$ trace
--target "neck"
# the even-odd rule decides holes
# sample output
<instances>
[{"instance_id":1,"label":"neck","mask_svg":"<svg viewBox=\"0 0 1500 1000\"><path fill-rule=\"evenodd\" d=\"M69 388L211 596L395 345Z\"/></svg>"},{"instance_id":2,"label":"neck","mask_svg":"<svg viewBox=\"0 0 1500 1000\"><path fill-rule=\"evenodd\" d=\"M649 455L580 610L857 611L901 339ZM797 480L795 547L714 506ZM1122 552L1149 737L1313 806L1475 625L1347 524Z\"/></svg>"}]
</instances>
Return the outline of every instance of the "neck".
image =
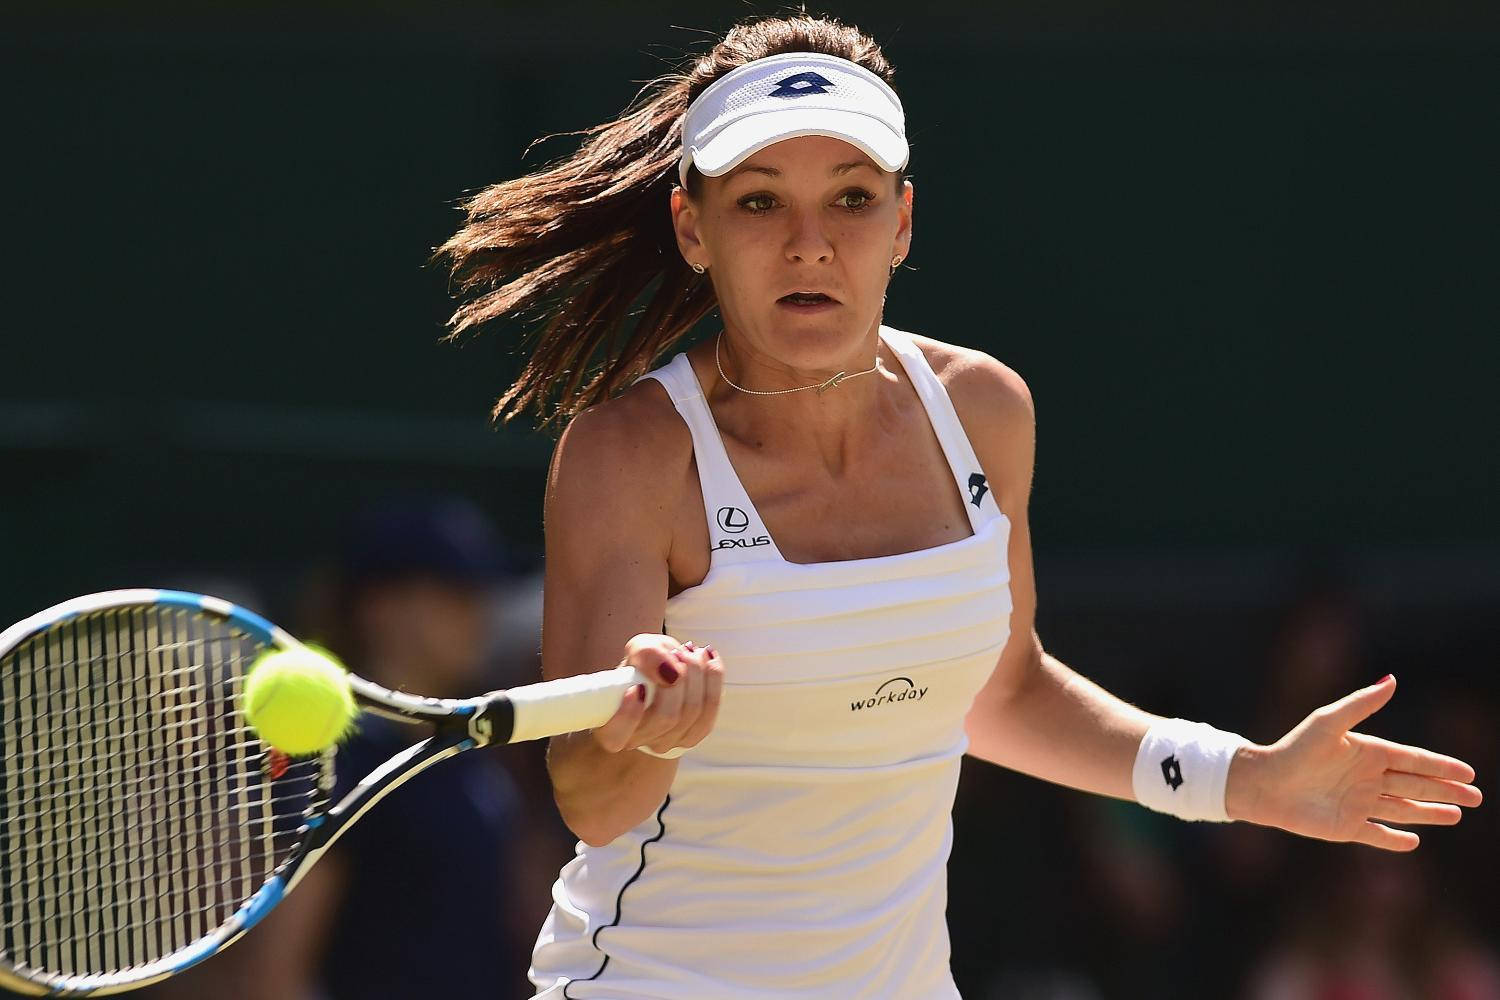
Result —
<instances>
[{"instance_id":1,"label":"neck","mask_svg":"<svg viewBox=\"0 0 1500 1000\"><path fill-rule=\"evenodd\" d=\"M848 437L855 429L871 426L871 417L884 405L887 388L897 381L890 352L880 339L878 319L847 355L826 366L806 367L790 365L757 348L747 339L728 329L716 340L724 377L720 376L710 344L704 383L711 386L706 395L722 425L727 424L739 438L767 442ZM767 396L745 391L773 392L786 389L798 389Z\"/></svg>"}]
</instances>

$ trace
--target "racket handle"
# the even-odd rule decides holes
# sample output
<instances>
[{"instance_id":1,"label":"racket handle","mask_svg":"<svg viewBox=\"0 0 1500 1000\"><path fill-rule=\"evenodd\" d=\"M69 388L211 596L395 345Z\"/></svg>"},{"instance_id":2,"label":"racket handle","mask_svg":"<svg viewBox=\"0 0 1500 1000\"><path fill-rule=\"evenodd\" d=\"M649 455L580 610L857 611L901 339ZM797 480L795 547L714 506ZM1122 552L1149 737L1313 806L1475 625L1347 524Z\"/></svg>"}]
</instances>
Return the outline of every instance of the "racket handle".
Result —
<instances>
[{"instance_id":1,"label":"racket handle","mask_svg":"<svg viewBox=\"0 0 1500 1000\"><path fill-rule=\"evenodd\" d=\"M654 683L634 666L622 666L613 669L541 682L510 689L504 693L513 711L513 724L508 742L519 742L595 728L608 721L620 707L627 691L636 684L644 684L648 706L654 697Z\"/></svg>"}]
</instances>

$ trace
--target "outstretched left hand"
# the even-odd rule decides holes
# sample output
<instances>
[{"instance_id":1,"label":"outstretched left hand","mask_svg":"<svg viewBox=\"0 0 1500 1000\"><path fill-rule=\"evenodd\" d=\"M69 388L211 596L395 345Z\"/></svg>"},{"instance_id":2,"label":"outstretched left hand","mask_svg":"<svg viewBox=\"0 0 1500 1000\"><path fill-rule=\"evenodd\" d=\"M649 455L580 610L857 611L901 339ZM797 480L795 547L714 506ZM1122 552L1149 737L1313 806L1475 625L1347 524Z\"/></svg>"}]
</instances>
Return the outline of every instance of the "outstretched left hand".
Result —
<instances>
[{"instance_id":1,"label":"outstretched left hand","mask_svg":"<svg viewBox=\"0 0 1500 1000\"><path fill-rule=\"evenodd\" d=\"M1318 709L1272 746L1241 748L1231 765L1226 792L1226 810L1231 818L1279 828L1304 836L1332 841L1356 842L1391 851L1411 851L1421 843L1417 833L1390 828L1383 823L1454 825L1462 816L1461 806L1475 807L1482 799L1472 767L1456 758L1350 731L1390 701L1397 684L1389 674L1379 682Z\"/></svg>"}]
</instances>

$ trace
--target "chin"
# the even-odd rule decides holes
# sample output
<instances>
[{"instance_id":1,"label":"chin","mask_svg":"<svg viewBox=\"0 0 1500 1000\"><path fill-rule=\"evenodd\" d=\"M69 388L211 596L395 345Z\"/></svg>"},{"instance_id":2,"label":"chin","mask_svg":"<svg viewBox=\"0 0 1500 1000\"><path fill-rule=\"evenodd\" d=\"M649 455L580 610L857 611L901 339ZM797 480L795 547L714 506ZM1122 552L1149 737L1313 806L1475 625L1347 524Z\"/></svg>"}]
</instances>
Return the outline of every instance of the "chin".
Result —
<instances>
[{"instance_id":1,"label":"chin","mask_svg":"<svg viewBox=\"0 0 1500 1000\"><path fill-rule=\"evenodd\" d=\"M862 337L862 332L854 330L848 323L835 320L810 321L805 320L794 323L779 324L775 335L773 351L780 361L795 367L815 369L838 367Z\"/></svg>"}]
</instances>

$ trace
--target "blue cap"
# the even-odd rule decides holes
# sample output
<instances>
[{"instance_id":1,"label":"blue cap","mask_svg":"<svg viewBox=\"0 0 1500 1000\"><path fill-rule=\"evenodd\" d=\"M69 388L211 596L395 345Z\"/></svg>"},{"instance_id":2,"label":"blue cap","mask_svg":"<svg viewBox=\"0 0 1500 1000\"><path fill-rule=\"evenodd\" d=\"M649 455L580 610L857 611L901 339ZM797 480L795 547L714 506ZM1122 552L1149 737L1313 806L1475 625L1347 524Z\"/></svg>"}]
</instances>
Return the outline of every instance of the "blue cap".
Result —
<instances>
[{"instance_id":1,"label":"blue cap","mask_svg":"<svg viewBox=\"0 0 1500 1000\"><path fill-rule=\"evenodd\" d=\"M492 522L474 503L456 496L418 496L391 499L357 513L346 525L341 542L340 562L348 584L421 576L480 586L495 583L511 575L515 567Z\"/></svg>"}]
</instances>

